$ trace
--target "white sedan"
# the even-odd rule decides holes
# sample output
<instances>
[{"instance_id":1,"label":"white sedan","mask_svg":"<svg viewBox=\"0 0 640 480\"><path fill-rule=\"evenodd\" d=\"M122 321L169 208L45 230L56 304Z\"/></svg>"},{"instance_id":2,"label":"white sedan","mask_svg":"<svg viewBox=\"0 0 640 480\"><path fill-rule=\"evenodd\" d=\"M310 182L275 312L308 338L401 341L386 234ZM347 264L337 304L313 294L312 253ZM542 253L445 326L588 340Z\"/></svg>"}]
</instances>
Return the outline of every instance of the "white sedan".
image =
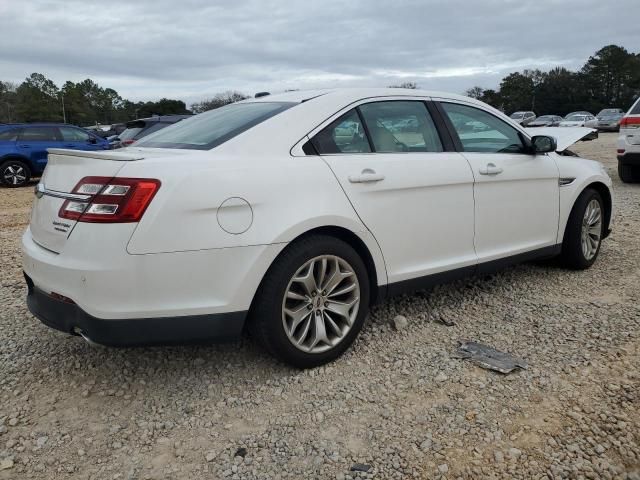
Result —
<instances>
[{"instance_id":1,"label":"white sedan","mask_svg":"<svg viewBox=\"0 0 640 480\"><path fill-rule=\"evenodd\" d=\"M30 226L23 235L24 267L30 311L47 325L104 345L129 345L236 339L246 329L276 357L298 367L311 367L333 360L351 345L362 327L370 306L388 296L475 274L484 274L520 261L557 256L570 268L583 269L592 265L609 230L612 213L611 180L600 163L557 153L589 132L585 129L553 129L555 137L531 134L500 112L476 100L456 95L397 89L339 89L309 92L293 92L247 100L195 116L160 131L123 150L102 152L50 149L48 166L37 187Z\"/></svg>"},{"instance_id":2,"label":"white sedan","mask_svg":"<svg viewBox=\"0 0 640 480\"><path fill-rule=\"evenodd\" d=\"M596 128L598 123L596 117L590 114L587 115L583 114L577 114L568 116L563 120L559 124L560 127L574 127L578 126L583 127Z\"/></svg>"}]
</instances>

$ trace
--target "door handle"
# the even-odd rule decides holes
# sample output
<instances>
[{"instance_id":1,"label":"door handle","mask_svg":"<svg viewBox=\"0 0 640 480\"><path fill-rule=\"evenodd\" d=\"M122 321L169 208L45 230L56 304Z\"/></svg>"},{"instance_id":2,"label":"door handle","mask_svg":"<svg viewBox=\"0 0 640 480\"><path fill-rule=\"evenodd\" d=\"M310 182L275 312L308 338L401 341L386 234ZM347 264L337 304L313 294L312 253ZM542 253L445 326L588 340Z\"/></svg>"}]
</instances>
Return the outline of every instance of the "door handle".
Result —
<instances>
[{"instance_id":1,"label":"door handle","mask_svg":"<svg viewBox=\"0 0 640 480\"><path fill-rule=\"evenodd\" d=\"M18 146L20 146L20 148L30 148L30 145L26 144L22 144Z\"/></svg>"},{"instance_id":2,"label":"door handle","mask_svg":"<svg viewBox=\"0 0 640 480\"><path fill-rule=\"evenodd\" d=\"M347 178L352 183L363 183L376 182L384 180L386 176L377 173L373 170L368 168L361 171L361 175L352 175Z\"/></svg>"},{"instance_id":3,"label":"door handle","mask_svg":"<svg viewBox=\"0 0 640 480\"><path fill-rule=\"evenodd\" d=\"M499 167L492 163L488 163L486 166L479 169L479 173L482 175L495 175L499 174L503 172L503 169Z\"/></svg>"},{"instance_id":4,"label":"door handle","mask_svg":"<svg viewBox=\"0 0 640 480\"><path fill-rule=\"evenodd\" d=\"M65 144L64 147L69 148L75 148L76 145L74 144Z\"/></svg>"}]
</instances>

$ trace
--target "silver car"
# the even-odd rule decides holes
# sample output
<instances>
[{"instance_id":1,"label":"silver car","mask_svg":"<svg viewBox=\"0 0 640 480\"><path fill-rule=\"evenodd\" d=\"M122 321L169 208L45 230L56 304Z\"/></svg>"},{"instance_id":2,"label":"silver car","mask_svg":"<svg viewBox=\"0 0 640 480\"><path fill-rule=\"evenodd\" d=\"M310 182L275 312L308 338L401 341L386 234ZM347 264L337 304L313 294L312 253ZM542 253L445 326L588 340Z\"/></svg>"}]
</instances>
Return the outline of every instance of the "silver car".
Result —
<instances>
[{"instance_id":1,"label":"silver car","mask_svg":"<svg viewBox=\"0 0 640 480\"><path fill-rule=\"evenodd\" d=\"M518 111L511 114L510 118L521 125L526 126L534 120L536 119L536 114L532 111Z\"/></svg>"}]
</instances>

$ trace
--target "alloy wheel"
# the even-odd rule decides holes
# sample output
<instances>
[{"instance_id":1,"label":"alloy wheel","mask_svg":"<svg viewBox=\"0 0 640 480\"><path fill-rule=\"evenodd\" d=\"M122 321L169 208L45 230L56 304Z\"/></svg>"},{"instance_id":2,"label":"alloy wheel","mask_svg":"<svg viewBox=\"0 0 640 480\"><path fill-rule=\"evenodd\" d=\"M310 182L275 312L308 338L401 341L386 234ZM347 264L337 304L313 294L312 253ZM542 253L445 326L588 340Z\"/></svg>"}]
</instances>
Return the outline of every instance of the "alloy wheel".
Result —
<instances>
[{"instance_id":1,"label":"alloy wheel","mask_svg":"<svg viewBox=\"0 0 640 480\"><path fill-rule=\"evenodd\" d=\"M14 185L20 185L26 181L27 177L25 169L21 165L17 164L10 164L5 167L3 174L3 179L6 184Z\"/></svg>"},{"instance_id":2,"label":"alloy wheel","mask_svg":"<svg viewBox=\"0 0 640 480\"><path fill-rule=\"evenodd\" d=\"M589 261L594 258L597 253L601 239L602 229L602 210L600 204L597 199L592 199L588 204L585 210L582 223L581 238L582 253L583 253L585 259Z\"/></svg>"},{"instance_id":3,"label":"alloy wheel","mask_svg":"<svg viewBox=\"0 0 640 480\"><path fill-rule=\"evenodd\" d=\"M287 287L282 304L282 321L287 337L296 348L307 353L321 353L331 349L340 343L347 335L356 320L360 303L360 287L357 276L352 266L342 258L332 255L322 255L309 260L295 272Z\"/></svg>"}]
</instances>

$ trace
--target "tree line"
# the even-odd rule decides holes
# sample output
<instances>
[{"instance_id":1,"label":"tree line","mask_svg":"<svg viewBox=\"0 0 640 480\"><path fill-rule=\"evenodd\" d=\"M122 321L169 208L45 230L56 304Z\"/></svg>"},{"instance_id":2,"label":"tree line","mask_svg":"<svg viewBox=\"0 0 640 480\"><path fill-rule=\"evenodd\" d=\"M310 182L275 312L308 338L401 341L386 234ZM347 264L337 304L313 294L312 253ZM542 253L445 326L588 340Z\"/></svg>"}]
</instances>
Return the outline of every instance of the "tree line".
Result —
<instances>
[{"instance_id":1,"label":"tree line","mask_svg":"<svg viewBox=\"0 0 640 480\"><path fill-rule=\"evenodd\" d=\"M133 102L122 98L114 89L101 87L90 78L77 83L67 81L60 87L41 73L33 73L18 85L8 82L0 81L0 123L43 122L63 122L85 126L98 123L111 124L154 115L175 114L186 114L190 113L183 101L164 98L154 102Z\"/></svg>"},{"instance_id":2,"label":"tree line","mask_svg":"<svg viewBox=\"0 0 640 480\"><path fill-rule=\"evenodd\" d=\"M564 114L577 110L588 110L595 113L603 108L616 107L626 110L640 93L640 54L629 53L625 48L615 45L610 45L602 48L589 58L579 71L571 71L563 67L558 67L546 72L539 70L527 70L512 73L503 78L498 89L486 89L476 85L465 94L483 101L507 113L519 110L532 110L539 114ZM163 98L157 101L135 102L122 98L114 89L101 87L90 78L77 83L67 81L60 87L41 73L33 73L18 85L11 82L0 81L0 123L35 122L64 122L84 126L100 123L108 124L159 115L199 113L247 98L246 94L233 90L225 91L191 105L189 110L182 100ZM394 86L406 88L418 88L415 82L410 82Z\"/></svg>"},{"instance_id":3,"label":"tree line","mask_svg":"<svg viewBox=\"0 0 640 480\"><path fill-rule=\"evenodd\" d=\"M467 90L466 95L481 100L509 114L515 111L532 110L539 115L546 114L565 115L572 111L585 110L595 113L604 108L621 108L625 112L640 93L640 53L634 54L617 45L610 45L602 48L589 58L579 71L571 71L563 67L558 67L546 72L539 70L527 70L512 73L503 78L497 90L484 88L477 86Z\"/></svg>"}]
</instances>

